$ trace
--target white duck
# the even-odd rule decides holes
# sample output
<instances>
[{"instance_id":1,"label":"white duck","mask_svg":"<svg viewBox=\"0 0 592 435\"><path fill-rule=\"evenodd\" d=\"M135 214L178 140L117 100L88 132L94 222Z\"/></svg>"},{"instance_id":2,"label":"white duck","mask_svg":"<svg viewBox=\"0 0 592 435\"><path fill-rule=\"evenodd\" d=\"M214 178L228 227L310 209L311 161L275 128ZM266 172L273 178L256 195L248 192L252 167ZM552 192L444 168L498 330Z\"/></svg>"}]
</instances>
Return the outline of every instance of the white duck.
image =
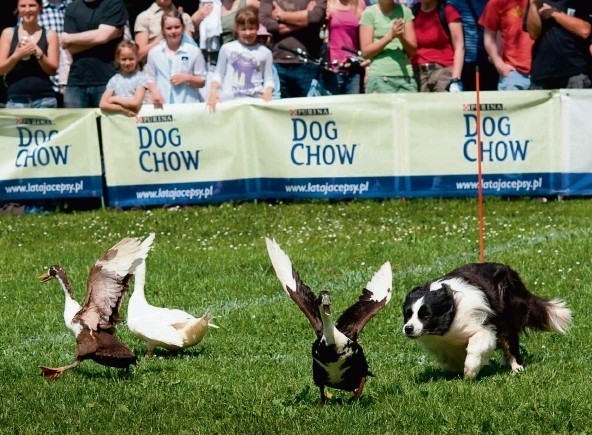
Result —
<instances>
[{"instance_id":1,"label":"white duck","mask_svg":"<svg viewBox=\"0 0 592 435\"><path fill-rule=\"evenodd\" d=\"M151 357L155 348L160 347L170 350L181 350L198 344L204 337L209 327L219 328L210 322L214 318L208 311L199 319L179 309L172 309L153 306L147 302L144 292L146 268L145 261L135 271L134 291L129 300L127 312L127 326L133 334L147 342L147 356Z\"/></svg>"}]
</instances>

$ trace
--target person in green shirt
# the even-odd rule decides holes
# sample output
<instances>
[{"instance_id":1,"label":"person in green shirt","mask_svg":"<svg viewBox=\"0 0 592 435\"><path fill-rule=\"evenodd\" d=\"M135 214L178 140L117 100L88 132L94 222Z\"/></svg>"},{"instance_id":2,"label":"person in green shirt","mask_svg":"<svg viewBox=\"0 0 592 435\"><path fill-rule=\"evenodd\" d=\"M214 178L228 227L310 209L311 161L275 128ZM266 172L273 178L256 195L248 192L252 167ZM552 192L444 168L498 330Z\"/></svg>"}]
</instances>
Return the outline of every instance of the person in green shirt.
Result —
<instances>
[{"instance_id":1,"label":"person in green shirt","mask_svg":"<svg viewBox=\"0 0 592 435\"><path fill-rule=\"evenodd\" d=\"M407 6L395 3L391 0L380 0L375 4L366 8L360 17L360 44L363 57L367 59L371 59L366 86L366 93L418 92L418 89L410 59L416 51L417 43L413 23L413 13Z\"/></svg>"}]
</instances>

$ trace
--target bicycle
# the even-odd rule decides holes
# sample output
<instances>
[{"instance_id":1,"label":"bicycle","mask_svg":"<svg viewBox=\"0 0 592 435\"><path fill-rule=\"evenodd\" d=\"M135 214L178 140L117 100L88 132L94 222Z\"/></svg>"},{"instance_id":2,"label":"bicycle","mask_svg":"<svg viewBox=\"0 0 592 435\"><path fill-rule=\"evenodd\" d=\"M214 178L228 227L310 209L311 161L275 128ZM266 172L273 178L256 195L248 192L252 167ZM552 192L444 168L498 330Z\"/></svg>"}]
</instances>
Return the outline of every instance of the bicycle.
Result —
<instances>
[{"instance_id":1,"label":"bicycle","mask_svg":"<svg viewBox=\"0 0 592 435\"><path fill-rule=\"evenodd\" d=\"M322 82L321 75L323 72L327 72L335 74L340 74L349 68L358 67L364 62L364 59L359 51L347 46L342 46L342 50L355 54L343 62L334 61L329 63L323 56L315 59L310 57L307 52L299 48L295 48L289 47L284 44L280 43L279 48L290 52L296 55L303 63L311 63L319 66L319 77L312 80L307 96L308 97L325 96L333 95L325 87Z\"/></svg>"}]
</instances>

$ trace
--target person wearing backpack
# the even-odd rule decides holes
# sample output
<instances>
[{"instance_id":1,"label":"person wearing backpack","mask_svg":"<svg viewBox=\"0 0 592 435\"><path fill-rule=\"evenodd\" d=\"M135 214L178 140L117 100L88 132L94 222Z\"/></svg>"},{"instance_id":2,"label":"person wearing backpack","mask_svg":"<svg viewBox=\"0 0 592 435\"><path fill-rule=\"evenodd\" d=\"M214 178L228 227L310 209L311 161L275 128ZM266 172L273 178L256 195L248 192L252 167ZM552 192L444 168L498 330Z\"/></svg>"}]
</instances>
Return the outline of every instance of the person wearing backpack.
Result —
<instances>
[{"instance_id":1,"label":"person wearing backpack","mask_svg":"<svg viewBox=\"0 0 592 435\"><path fill-rule=\"evenodd\" d=\"M478 66L479 74L479 89L483 91L488 90L497 90L499 76L495 68L489 60L488 55L485 49L483 38L483 28L478 24L479 18L483 12L488 0L447 0L447 3L455 7L461 15L465 48L465 56L463 70L461 78L464 86L464 90L471 91L476 90L476 71Z\"/></svg>"},{"instance_id":2,"label":"person wearing backpack","mask_svg":"<svg viewBox=\"0 0 592 435\"><path fill-rule=\"evenodd\" d=\"M463 88L461 77L464 60L464 45L463 32L460 14L454 6L447 4L445 0L422 0L411 7L415 17L414 24L417 41L417 49L415 54L411 59L420 92L461 92Z\"/></svg>"}]
</instances>

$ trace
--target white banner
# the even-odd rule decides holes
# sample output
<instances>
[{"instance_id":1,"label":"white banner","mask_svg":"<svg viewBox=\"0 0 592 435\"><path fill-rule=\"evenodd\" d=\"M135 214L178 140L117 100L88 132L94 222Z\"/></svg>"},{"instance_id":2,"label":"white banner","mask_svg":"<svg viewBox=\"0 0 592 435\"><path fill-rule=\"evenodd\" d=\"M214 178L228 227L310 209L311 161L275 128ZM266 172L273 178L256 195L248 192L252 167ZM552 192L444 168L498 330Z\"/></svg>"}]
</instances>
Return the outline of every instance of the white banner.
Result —
<instances>
[{"instance_id":1,"label":"white banner","mask_svg":"<svg viewBox=\"0 0 592 435\"><path fill-rule=\"evenodd\" d=\"M592 122L590 122L590 113L592 113L592 90L565 90L560 92L562 104L562 120L563 142L562 169L563 174L559 193L570 195L592 195Z\"/></svg>"},{"instance_id":2,"label":"white banner","mask_svg":"<svg viewBox=\"0 0 592 435\"><path fill-rule=\"evenodd\" d=\"M99 143L96 121L98 115L96 110L78 109L1 109L0 114L0 134L2 154L0 161L0 201L16 201L24 199L39 199L97 197L102 196L102 175Z\"/></svg>"},{"instance_id":3,"label":"white banner","mask_svg":"<svg viewBox=\"0 0 592 435\"><path fill-rule=\"evenodd\" d=\"M592 107L592 90L481 92L478 113L475 93L376 94L289 99L276 101L246 100L219 103L216 112L209 112L203 103L144 107L136 118L104 113L101 118L103 156L109 205L120 206L204 203L262 198L344 198L367 197L475 196L477 192L477 130L479 125L482 148L483 189L486 195L515 195L592 194L592 124L586 121ZM10 200L75 196L97 196L101 194L101 170L94 110L34 109L0 111L0 134L2 138L0 200Z\"/></svg>"},{"instance_id":4,"label":"white banner","mask_svg":"<svg viewBox=\"0 0 592 435\"><path fill-rule=\"evenodd\" d=\"M280 198L315 197L388 197L396 195L395 180L400 171L398 166L400 154L408 134L405 112L405 100L394 95L376 94L361 98L357 96L338 96L318 98L298 98L279 101L269 105L261 104L252 106L253 119L252 130L257 141L253 153L257 158L260 183L260 197Z\"/></svg>"},{"instance_id":5,"label":"white banner","mask_svg":"<svg viewBox=\"0 0 592 435\"><path fill-rule=\"evenodd\" d=\"M447 93L414 95L407 99L410 135L405 148L404 165L404 174L409 175L407 196L474 196L477 190L478 156L478 134L480 135L482 150L482 169L485 192L490 194L513 195L528 195L547 194L553 190L553 174L561 170L561 140L560 101L557 94L546 91L516 91L512 92L480 92L479 113L477 109L476 92L452 94Z\"/></svg>"},{"instance_id":6,"label":"white banner","mask_svg":"<svg viewBox=\"0 0 592 435\"><path fill-rule=\"evenodd\" d=\"M104 115L102 119L103 146L109 201L113 206L126 206L148 204L156 205L163 204L213 202L234 199L244 199L248 197L247 179L253 176L247 146L251 141L244 141L249 121L247 109L239 104L219 104L217 112L211 113L201 104L164 105L164 109L146 105L135 119L116 114Z\"/></svg>"}]
</instances>

